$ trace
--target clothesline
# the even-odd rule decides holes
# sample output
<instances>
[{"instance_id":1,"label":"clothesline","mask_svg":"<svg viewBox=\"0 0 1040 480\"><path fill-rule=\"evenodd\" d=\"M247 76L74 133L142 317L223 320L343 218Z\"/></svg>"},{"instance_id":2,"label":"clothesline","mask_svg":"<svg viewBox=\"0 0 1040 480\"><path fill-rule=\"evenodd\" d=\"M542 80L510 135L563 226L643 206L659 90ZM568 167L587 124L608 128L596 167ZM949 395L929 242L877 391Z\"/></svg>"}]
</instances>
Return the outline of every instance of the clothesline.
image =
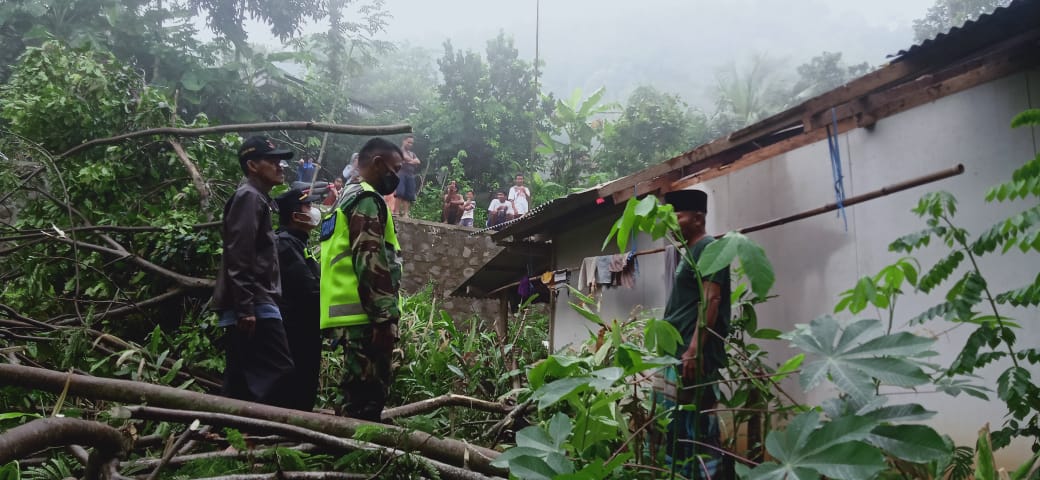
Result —
<instances>
[{"instance_id":1,"label":"clothesline","mask_svg":"<svg viewBox=\"0 0 1040 480\"><path fill-rule=\"evenodd\" d=\"M634 252L633 256L640 256L664 252L667 247L661 247L658 248ZM497 288L488 293L487 296L491 296L503 290L513 287L519 286L520 281L516 281ZM557 269L554 271L564 271L562 270L571 271L580 269L580 265L578 266ZM543 274L527 277L528 282L541 278Z\"/></svg>"}]
</instances>

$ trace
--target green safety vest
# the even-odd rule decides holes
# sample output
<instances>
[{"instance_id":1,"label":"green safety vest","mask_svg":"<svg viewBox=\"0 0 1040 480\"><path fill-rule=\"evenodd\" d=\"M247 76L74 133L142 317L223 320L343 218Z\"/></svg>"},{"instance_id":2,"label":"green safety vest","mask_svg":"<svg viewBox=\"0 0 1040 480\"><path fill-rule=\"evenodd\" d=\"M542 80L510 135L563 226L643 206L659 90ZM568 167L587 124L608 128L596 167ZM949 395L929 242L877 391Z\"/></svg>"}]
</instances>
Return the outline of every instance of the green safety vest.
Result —
<instances>
[{"instance_id":1,"label":"green safety vest","mask_svg":"<svg viewBox=\"0 0 1040 480\"><path fill-rule=\"evenodd\" d=\"M385 241L394 247L395 255L401 248L397 238L392 216L383 198L372 186L365 182L360 182L361 190L349 197L340 198L333 210L322 220L320 238L321 250L320 305L321 311L320 328L325 329L369 324L370 320L361 303L358 288L358 278L354 267L349 235L349 219L346 210L364 196L371 196L377 199L380 206L386 210Z\"/></svg>"}]
</instances>

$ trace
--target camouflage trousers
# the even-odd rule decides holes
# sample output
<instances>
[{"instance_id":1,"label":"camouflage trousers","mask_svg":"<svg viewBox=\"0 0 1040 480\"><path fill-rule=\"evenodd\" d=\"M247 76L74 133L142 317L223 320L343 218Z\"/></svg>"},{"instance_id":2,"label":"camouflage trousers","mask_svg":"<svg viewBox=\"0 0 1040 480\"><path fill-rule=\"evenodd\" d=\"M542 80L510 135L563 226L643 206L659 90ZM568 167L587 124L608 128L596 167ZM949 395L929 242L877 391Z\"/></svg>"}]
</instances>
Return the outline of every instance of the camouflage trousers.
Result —
<instances>
[{"instance_id":1,"label":"camouflage trousers","mask_svg":"<svg viewBox=\"0 0 1040 480\"><path fill-rule=\"evenodd\" d=\"M345 360L344 365L345 371L340 385L344 399L344 403L341 413L346 416L380 423L382 411L389 395L389 390L393 380L393 350L380 350L371 346L372 328L368 324L337 329L335 333L343 345Z\"/></svg>"}]
</instances>

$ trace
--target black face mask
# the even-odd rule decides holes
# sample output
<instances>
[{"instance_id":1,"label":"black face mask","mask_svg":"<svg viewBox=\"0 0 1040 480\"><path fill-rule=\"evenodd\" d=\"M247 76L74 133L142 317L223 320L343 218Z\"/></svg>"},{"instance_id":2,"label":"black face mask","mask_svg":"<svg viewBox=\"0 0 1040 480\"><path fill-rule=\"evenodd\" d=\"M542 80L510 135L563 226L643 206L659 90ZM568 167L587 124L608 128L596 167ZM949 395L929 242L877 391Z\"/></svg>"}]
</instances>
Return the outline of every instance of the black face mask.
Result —
<instances>
[{"instance_id":1,"label":"black face mask","mask_svg":"<svg viewBox=\"0 0 1040 480\"><path fill-rule=\"evenodd\" d=\"M378 193L385 196L395 192L400 182L400 179L396 172L388 169L379 179L373 187Z\"/></svg>"}]
</instances>

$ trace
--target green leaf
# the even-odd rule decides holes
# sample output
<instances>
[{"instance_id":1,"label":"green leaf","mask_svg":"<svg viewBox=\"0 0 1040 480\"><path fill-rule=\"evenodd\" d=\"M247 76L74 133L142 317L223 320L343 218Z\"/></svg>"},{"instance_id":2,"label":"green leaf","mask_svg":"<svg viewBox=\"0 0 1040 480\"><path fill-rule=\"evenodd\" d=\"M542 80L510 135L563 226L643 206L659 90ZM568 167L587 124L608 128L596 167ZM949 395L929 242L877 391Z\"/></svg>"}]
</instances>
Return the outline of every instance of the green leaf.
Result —
<instances>
[{"instance_id":1,"label":"green leaf","mask_svg":"<svg viewBox=\"0 0 1040 480\"><path fill-rule=\"evenodd\" d=\"M1015 116L1011 123L1012 128L1030 125L1040 125L1040 109L1028 109Z\"/></svg>"},{"instance_id":2,"label":"green leaf","mask_svg":"<svg viewBox=\"0 0 1040 480\"><path fill-rule=\"evenodd\" d=\"M674 355L677 349L683 341L681 335L675 327L666 321L653 319L647 321L644 331L644 338L646 349L658 355Z\"/></svg>"},{"instance_id":3,"label":"green leaf","mask_svg":"<svg viewBox=\"0 0 1040 480\"><path fill-rule=\"evenodd\" d=\"M42 418L41 415L32 413L20 412L6 412L4 413L0 413L0 421L2 421L20 418Z\"/></svg>"},{"instance_id":4,"label":"green leaf","mask_svg":"<svg viewBox=\"0 0 1040 480\"><path fill-rule=\"evenodd\" d=\"M877 449L865 443L857 441L839 444L820 453L802 460L798 465L808 469L814 470L827 477L839 479L865 479L870 478L887 467L884 457Z\"/></svg>"},{"instance_id":5,"label":"green leaf","mask_svg":"<svg viewBox=\"0 0 1040 480\"><path fill-rule=\"evenodd\" d=\"M11 461L0 467L0 480L20 480L20 476L21 474L18 461Z\"/></svg>"},{"instance_id":6,"label":"green leaf","mask_svg":"<svg viewBox=\"0 0 1040 480\"><path fill-rule=\"evenodd\" d=\"M782 332L778 330L774 329L763 328L754 331L751 335L752 338L760 339L765 340L775 340L781 338Z\"/></svg>"},{"instance_id":7,"label":"green leaf","mask_svg":"<svg viewBox=\"0 0 1040 480\"><path fill-rule=\"evenodd\" d=\"M573 424L570 418L561 413L556 413L549 422L548 431L549 436L557 450L561 450L564 444L571 433L573 428Z\"/></svg>"},{"instance_id":8,"label":"green leaf","mask_svg":"<svg viewBox=\"0 0 1040 480\"><path fill-rule=\"evenodd\" d=\"M551 480L558 473L542 459L534 456L521 456L514 459L509 462L509 467L511 475L523 480Z\"/></svg>"},{"instance_id":9,"label":"green leaf","mask_svg":"<svg viewBox=\"0 0 1040 480\"><path fill-rule=\"evenodd\" d=\"M788 374L798 369L801 365L805 357L803 352L792 357L785 362L777 369L776 374L771 377L774 382L778 382L787 377Z\"/></svg>"},{"instance_id":10,"label":"green leaf","mask_svg":"<svg viewBox=\"0 0 1040 480\"><path fill-rule=\"evenodd\" d=\"M980 430L976 447L975 476L975 480L995 480L999 479L995 464L988 426Z\"/></svg>"},{"instance_id":11,"label":"green leaf","mask_svg":"<svg viewBox=\"0 0 1040 480\"><path fill-rule=\"evenodd\" d=\"M952 452L941 436L932 428L922 425L881 425L872 430L867 441L895 457L914 463L923 463L950 457Z\"/></svg>"},{"instance_id":12,"label":"green leaf","mask_svg":"<svg viewBox=\"0 0 1040 480\"><path fill-rule=\"evenodd\" d=\"M557 446L551 437L539 426L528 426L516 433L516 445L519 447L524 447L546 452L552 452L557 451Z\"/></svg>"},{"instance_id":13,"label":"green leaf","mask_svg":"<svg viewBox=\"0 0 1040 480\"><path fill-rule=\"evenodd\" d=\"M697 263L697 268L702 276L707 276L725 268L730 266L737 257L739 248L740 238L731 235L736 232L731 232L725 236L712 242L705 247ZM751 288L754 289L753 283Z\"/></svg>"},{"instance_id":14,"label":"green leaf","mask_svg":"<svg viewBox=\"0 0 1040 480\"><path fill-rule=\"evenodd\" d=\"M1025 480L1032 470L1037 461L1040 460L1040 452L1036 453L1028 461L1024 463L1010 475L1009 480Z\"/></svg>"},{"instance_id":15,"label":"green leaf","mask_svg":"<svg viewBox=\"0 0 1040 480\"><path fill-rule=\"evenodd\" d=\"M584 317L590 321L599 325L604 325L599 315L584 307L574 303L570 303L570 306L576 311Z\"/></svg>"},{"instance_id":16,"label":"green leaf","mask_svg":"<svg viewBox=\"0 0 1040 480\"><path fill-rule=\"evenodd\" d=\"M819 423L819 412L812 410L799 415L792 419L784 431L773 431L768 434L766 440L766 450L781 462L792 460L797 457L797 453L805 444L807 440Z\"/></svg>"},{"instance_id":17,"label":"green leaf","mask_svg":"<svg viewBox=\"0 0 1040 480\"><path fill-rule=\"evenodd\" d=\"M584 388L588 388L593 379L589 377L568 377L548 383L538 389L532 394L532 399L538 400L538 406L539 410L546 408L554 404L560 400Z\"/></svg>"},{"instance_id":18,"label":"green leaf","mask_svg":"<svg viewBox=\"0 0 1040 480\"><path fill-rule=\"evenodd\" d=\"M868 416L878 422L894 422L921 421L926 420L934 416L935 412L926 410L923 406L916 404L900 404L902 405L885 406L867 411L861 411L856 414Z\"/></svg>"},{"instance_id":19,"label":"green leaf","mask_svg":"<svg viewBox=\"0 0 1040 480\"><path fill-rule=\"evenodd\" d=\"M875 394L874 377L884 384L911 387L928 382L929 378L912 357L925 352L932 340L920 338L905 332L889 335L882 335L880 322L876 320L860 320L842 329L837 320L828 315L814 319L809 328L797 330L788 336L795 346L809 353L821 357L804 364L800 378L802 387L807 390L814 388L827 377L856 403L868 404Z\"/></svg>"}]
</instances>

